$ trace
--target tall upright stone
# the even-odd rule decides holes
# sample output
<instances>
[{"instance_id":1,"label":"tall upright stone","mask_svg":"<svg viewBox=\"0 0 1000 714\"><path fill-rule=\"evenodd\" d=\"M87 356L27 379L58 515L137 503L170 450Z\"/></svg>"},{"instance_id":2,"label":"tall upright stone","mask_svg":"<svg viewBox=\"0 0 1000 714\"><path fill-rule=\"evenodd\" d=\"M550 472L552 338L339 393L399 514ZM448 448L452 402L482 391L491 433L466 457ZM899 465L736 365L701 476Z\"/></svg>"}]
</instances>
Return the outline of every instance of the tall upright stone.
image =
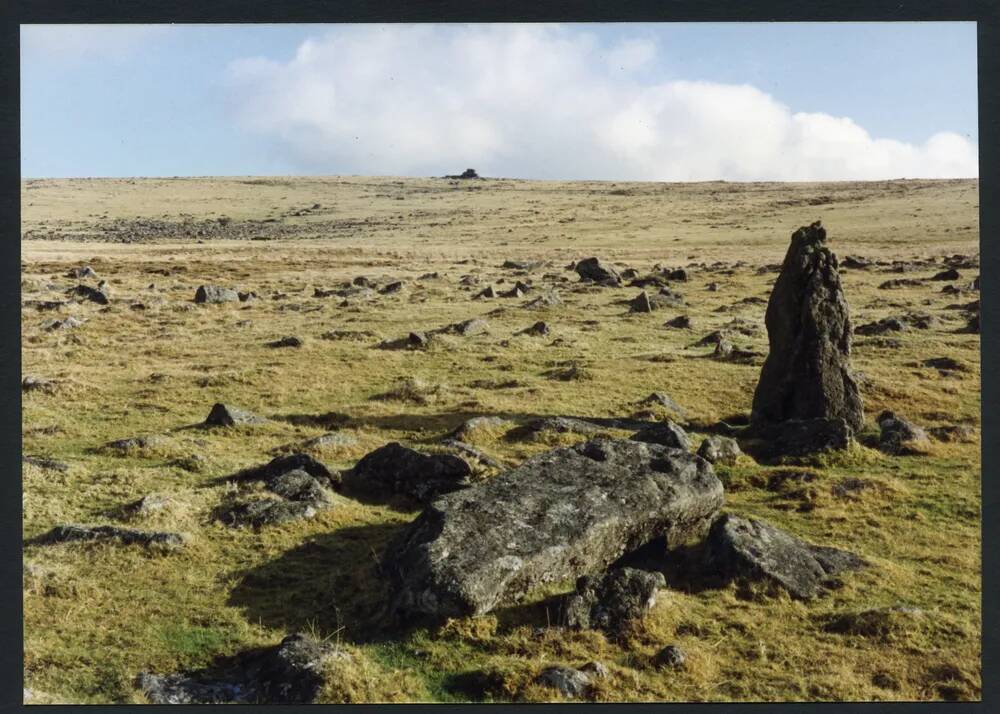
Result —
<instances>
[{"instance_id":1,"label":"tall upright stone","mask_svg":"<svg viewBox=\"0 0 1000 714\"><path fill-rule=\"evenodd\" d=\"M818 221L795 232L769 300L765 318L770 348L754 395L751 422L758 428L793 420L842 420L855 432L863 426L863 406L860 392L849 366L852 332L849 310L839 278L837 258L826 245L826 231Z\"/></svg>"}]
</instances>

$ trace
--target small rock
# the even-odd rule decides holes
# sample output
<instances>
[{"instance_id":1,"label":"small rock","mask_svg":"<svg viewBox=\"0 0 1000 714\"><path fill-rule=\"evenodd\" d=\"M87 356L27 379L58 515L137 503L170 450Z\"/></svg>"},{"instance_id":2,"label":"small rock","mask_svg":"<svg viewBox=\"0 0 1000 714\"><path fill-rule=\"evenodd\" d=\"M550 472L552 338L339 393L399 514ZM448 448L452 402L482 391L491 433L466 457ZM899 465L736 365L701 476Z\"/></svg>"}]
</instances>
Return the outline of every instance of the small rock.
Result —
<instances>
[{"instance_id":1,"label":"small rock","mask_svg":"<svg viewBox=\"0 0 1000 714\"><path fill-rule=\"evenodd\" d=\"M614 269L604 265L596 257L592 257L579 261L575 266L575 271L580 275L581 281L593 282L611 286L620 286L622 281L621 277Z\"/></svg>"},{"instance_id":2,"label":"small rock","mask_svg":"<svg viewBox=\"0 0 1000 714\"><path fill-rule=\"evenodd\" d=\"M97 276L96 272L89 266L83 266L81 267L75 267L70 269L66 275L66 277L78 279L91 278L96 278Z\"/></svg>"},{"instance_id":3,"label":"small rock","mask_svg":"<svg viewBox=\"0 0 1000 714\"><path fill-rule=\"evenodd\" d=\"M255 415L248 411L220 403L216 403L212 408L204 423L205 426L216 426L229 427L242 424L256 424L265 422L267 420Z\"/></svg>"},{"instance_id":4,"label":"small rock","mask_svg":"<svg viewBox=\"0 0 1000 714\"><path fill-rule=\"evenodd\" d=\"M239 295L237 291L229 288L211 285L200 285L197 290L194 299L194 303L211 304L215 303L236 302L240 300Z\"/></svg>"},{"instance_id":5,"label":"small rock","mask_svg":"<svg viewBox=\"0 0 1000 714\"><path fill-rule=\"evenodd\" d=\"M537 321L531 326L523 330L517 334L522 334L534 336L544 336L549 335L551 331L548 325L543 321Z\"/></svg>"},{"instance_id":6,"label":"small rock","mask_svg":"<svg viewBox=\"0 0 1000 714\"><path fill-rule=\"evenodd\" d=\"M690 317L686 315L682 315L669 320L665 324L665 326L678 329L692 329L692 322Z\"/></svg>"},{"instance_id":7,"label":"small rock","mask_svg":"<svg viewBox=\"0 0 1000 714\"><path fill-rule=\"evenodd\" d=\"M857 569L867 565L860 557L847 551L806 543L762 521L725 514L714 522L708 536L709 567L729 577L745 578L750 581L767 580L783 587L793 598L807 600L816 597L834 584L830 577L842 571Z\"/></svg>"},{"instance_id":8,"label":"small rock","mask_svg":"<svg viewBox=\"0 0 1000 714\"><path fill-rule=\"evenodd\" d=\"M49 544L75 542L112 541L127 545L142 545L149 548L159 548L171 550L181 547L187 542L181 534L166 532L149 532L111 526L89 526L70 524L57 526L46 533L29 541L33 544Z\"/></svg>"},{"instance_id":9,"label":"small rock","mask_svg":"<svg viewBox=\"0 0 1000 714\"><path fill-rule=\"evenodd\" d=\"M571 699L584 696L590 688L591 682L590 677L582 671L568 667L552 666L543 670L536 679L539 684L556 689L565 697Z\"/></svg>"},{"instance_id":10,"label":"small rock","mask_svg":"<svg viewBox=\"0 0 1000 714\"><path fill-rule=\"evenodd\" d=\"M656 654L653 659L654 664L659 667L678 670L686 667L686 655L683 649L676 645L667 645Z\"/></svg>"},{"instance_id":11,"label":"small rock","mask_svg":"<svg viewBox=\"0 0 1000 714\"><path fill-rule=\"evenodd\" d=\"M267 346L273 348L281 348L290 347L297 348L303 345L302 339L294 336L286 336L274 341L267 342Z\"/></svg>"},{"instance_id":12,"label":"small rock","mask_svg":"<svg viewBox=\"0 0 1000 714\"><path fill-rule=\"evenodd\" d=\"M735 439L730 438L723 436L716 436L712 435L704 439L696 454L713 464L719 463L731 465L735 464L741 453L739 446Z\"/></svg>"},{"instance_id":13,"label":"small rock","mask_svg":"<svg viewBox=\"0 0 1000 714\"><path fill-rule=\"evenodd\" d=\"M946 425L944 426L934 427L927 430L928 434L933 438L939 441L946 442L965 442L974 441L975 431L972 427L965 425Z\"/></svg>"},{"instance_id":14,"label":"small rock","mask_svg":"<svg viewBox=\"0 0 1000 714\"><path fill-rule=\"evenodd\" d=\"M661 445L688 451L691 447L690 439L682 428L670 420L643 427L629 438L636 441Z\"/></svg>"},{"instance_id":15,"label":"small rock","mask_svg":"<svg viewBox=\"0 0 1000 714\"><path fill-rule=\"evenodd\" d=\"M665 577L660 573L628 568L621 568L610 571L601 577L583 576L577 581L576 592L566 598L564 604L567 626L579 629L599 629L612 635L621 632L632 622L638 620L655 604L657 590L666 586Z\"/></svg>"},{"instance_id":16,"label":"small rock","mask_svg":"<svg viewBox=\"0 0 1000 714\"><path fill-rule=\"evenodd\" d=\"M299 501L287 501L274 498L264 498L250 501L238 501L217 510L216 515L217 519L226 524L235 527L248 526L259 528L268 525L276 525L298 520L312 518L316 513L316 508L312 502Z\"/></svg>"},{"instance_id":17,"label":"small rock","mask_svg":"<svg viewBox=\"0 0 1000 714\"><path fill-rule=\"evenodd\" d=\"M22 392L29 392L38 391L46 393L53 393L57 385L56 381L30 375L25 375L22 379L21 386Z\"/></svg>"},{"instance_id":18,"label":"small rock","mask_svg":"<svg viewBox=\"0 0 1000 714\"><path fill-rule=\"evenodd\" d=\"M930 280L937 281L951 281L960 279L961 275L957 269L950 268L934 275Z\"/></svg>"},{"instance_id":19,"label":"small rock","mask_svg":"<svg viewBox=\"0 0 1000 714\"><path fill-rule=\"evenodd\" d=\"M879 449L885 453L893 455L903 455L920 451L916 447L922 442L926 442L927 434L923 429L887 410L881 413L876 421L880 428Z\"/></svg>"},{"instance_id":20,"label":"small rock","mask_svg":"<svg viewBox=\"0 0 1000 714\"><path fill-rule=\"evenodd\" d=\"M346 490L381 497L402 495L421 503L426 503L439 495L467 487L471 470L467 462L451 454L423 454L393 441L366 455L350 470L342 473L341 482Z\"/></svg>"},{"instance_id":21,"label":"small rock","mask_svg":"<svg viewBox=\"0 0 1000 714\"><path fill-rule=\"evenodd\" d=\"M69 316L62 320L55 319L47 321L41 325L42 329L49 331L65 330L77 328L83 324L83 321L71 316Z\"/></svg>"}]
</instances>

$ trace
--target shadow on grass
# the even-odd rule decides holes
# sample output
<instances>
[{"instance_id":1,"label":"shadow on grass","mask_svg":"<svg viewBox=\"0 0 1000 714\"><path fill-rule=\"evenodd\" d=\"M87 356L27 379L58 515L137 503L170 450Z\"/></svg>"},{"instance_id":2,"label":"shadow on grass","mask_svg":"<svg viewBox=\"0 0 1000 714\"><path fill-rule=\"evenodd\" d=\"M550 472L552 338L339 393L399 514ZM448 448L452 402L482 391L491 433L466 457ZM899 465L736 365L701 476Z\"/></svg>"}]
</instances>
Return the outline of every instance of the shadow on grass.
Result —
<instances>
[{"instance_id":1,"label":"shadow on grass","mask_svg":"<svg viewBox=\"0 0 1000 714\"><path fill-rule=\"evenodd\" d=\"M388 543L404 524L379 524L343 528L331 533L316 536L272 560L237 574L239 581L230 594L228 604L242 609L247 620L289 632L310 631L317 635L357 643L384 641L402 636L403 631L389 614L391 591L388 582L379 573L379 561Z\"/></svg>"}]
</instances>

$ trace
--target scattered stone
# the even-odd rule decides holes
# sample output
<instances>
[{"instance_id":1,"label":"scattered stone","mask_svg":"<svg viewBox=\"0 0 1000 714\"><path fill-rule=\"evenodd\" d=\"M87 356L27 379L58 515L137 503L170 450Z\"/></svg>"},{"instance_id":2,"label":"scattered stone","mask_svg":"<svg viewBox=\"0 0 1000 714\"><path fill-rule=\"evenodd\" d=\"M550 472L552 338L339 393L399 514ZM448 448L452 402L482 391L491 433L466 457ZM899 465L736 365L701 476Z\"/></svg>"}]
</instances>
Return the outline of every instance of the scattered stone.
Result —
<instances>
[{"instance_id":1,"label":"scattered stone","mask_svg":"<svg viewBox=\"0 0 1000 714\"><path fill-rule=\"evenodd\" d=\"M656 310L683 305L683 299L679 294L667 289L663 289L667 291L651 295L643 291L629 302L631 312L649 313Z\"/></svg>"},{"instance_id":2,"label":"scattered stone","mask_svg":"<svg viewBox=\"0 0 1000 714\"><path fill-rule=\"evenodd\" d=\"M48 532L29 541L32 544L49 544L75 542L112 541L125 545L142 545L148 548L157 548L167 550L177 549L185 545L186 539L181 534L166 532L150 532L112 526L89 526L70 524L56 526Z\"/></svg>"},{"instance_id":3,"label":"scattered stone","mask_svg":"<svg viewBox=\"0 0 1000 714\"><path fill-rule=\"evenodd\" d=\"M500 268L524 271L532 271L536 270L544 265L544 261L520 261L507 259L504 262Z\"/></svg>"},{"instance_id":4,"label":"scattered stone","mask_svg":"<svg viewBox=\"0 0 1000 714\"><path fill-rule=\"evenodd\" d=\"M862 325L856 328L855 332L860 335L880 335L889 332L904 331L908 329L907 323L899 317L887 317L880 320Z\"/></svg>"},{"instance_id":5,"label":"scattered stone","mask_svg":"<svg viewBox=\"0 0 1000 714\"><path fill-rule=\"evenodd\" d=\"M283 639L279 645L261 650L252 650L238 655L222 667L168 675L159 675L143 672L137 677L136 685L152 704L211 704L234 703L265 704L305 704L313 702L325 682L324 662L335 653L332 647L301 634L293 634Z\"/></svg>"},{"instance_id":6,"label":"scattered stone","mask_svg":"<svg viewBox=\"0 0 1000 714\"><path fill-rule=\"evenodd\" d=\"M972 427L965 425L945 425L928 429L927 432L931 437L939 441L946 442L970 442L975 440L975 431Z\"/></svg>"},{"instance_id":7,"label":"scattered stone","mask_svg":"<svg viewBox=\"0 0 1000 714\"><path fill-rule=\"evenodd\" d=\"M653 424L642 428L629 438L635 441L657 444L673 448L682 449L686 451L690 449L691 445L690 439L682 428L670 420Z\"/></svg>"},{"instance_id":8,"label":"scattered stone","mask_svg":"<svg viewBox=\"0 0 1000 714\"><path fill-rule=\"evenodd\" d=\"M358 440L356 436L352 434L344 432L329 432L318 436L307 439L300 444L302 449L346 448L354 446L358 444Z\"/></svg>"},{"instance_id":9,"label":"scattered stone","mask_svg":"<svg viewBox=\"0 0 1000 714\"><path fill-rule=\"evenodd\" d=\"M686 315L682 315L674 318L664 323L666 327L681 329L692 329L692 322L690 317Z\"/></svg>"},{"instance_id":10,"label":"scattered stone","mask_svg":"<svg viewBox=\"0 0 1000 714\"><path fill-rule=\"evenodd\" d=\"M491 299L497 297L497 293L494 289L492 285L485 288L474 296L474 299Z\"/></svg>"},{"instance_id":11,"label":"scattered stone","mask_svg":"<svg viewBox=\"0 0 1000 714\"><path fill-rule=\"evenodd\" d=\"M56 471L64 473L69 470L69 465L48 457L26 455L22 457L23 463L31 465L44 470Z\"/></svg>"},{"instance_id":12,"label":"scattered stone","mask_svg":"<svg viewBox=\"0 0 1000 714\"><path fill-rule=\"evenodd\" d=\"M107 287L95 288L80 284L68 290L67 294L103 305L107 305L110 301L108 293Z\"/></svg>"},{"instance_id":13,"label":"scattered stone","mask_svg":"<svg viewBox=\"0 0 1000 714\"><path fill-rule=\"evenodd\" d=\"M547 309L560 306L564 303L556 291L552 290L542 294L527 303L523 306L529 309Z\"/></svg>"},{"instance_id":14,"label":"scattered stone","mask_svg":"<svg viewBox=\"0 0 1000 714\"><path fill-rule=\"evenodd\" d=\"M236 302L240 300L238 292L232 289L213 285L201 285L197 289L194 299L194 303L203 303L207 304L231 302Z\"/></svg>"},{"instance_id":15,"label":"scattered stone","mask_svg":"<svg viewBox=\"0 0 1000 714\"><path fill-rule=\"evenodd\" d=\"M550 334L551 330L547 323L543 321L537 321L531 326L516 334L521 334L535 336L546 336Z\"/></svg>"},{"instance_id":16,"label":"scattered stone","mask_svg":"<svg viewBox=\"0 0 1000 714\"><path fill-rule=\"evenodd\" d=\"M82 325L83 321L72 316L69 316L61 320L55 319L44 322L41 327L48 331L66 330L76 328Z\"/></svg>"},{"instance_id":17,"label":"scattered stone","mask_svg":"<svg viewBox=\"0 0 1000 714\"><path fill-rule=\"evenodd\" d=\"M438 616L460 616L485 613L502 603L517 600L541 584L557 582L603 570L622 555L662 535L672 545L702 531L723 503L723 488L708 463L692 455L662 446L623 440L596 439L573 447L557 449L535 456L514 469L478 485L437 498L389 545L381 564L395 594L394 610L401 615L422 613Z\"/></svg>"},{"instance_id":18,"label":"scattered stone","mask_svg":"<svg viewBox=\"0 0 1000 714\"><path fill-rule=\"evenodd\" d=\"M713 464L721 463L730 465L735 464L738 458L742 452L736 440L723 436L717 436L713 435L708 437L703 440L696 454Z\"/></svg>"},{"instance_id":19,"label":"scattered stone","mask_svg":"<svg viewBox=\"0 0 1000 714\"><path fill-rule=\"evenodd\" d=\"M934 275L931 279L933 281L951 281L960 279L962 277L958 270L954 268L950 268Z\"/></svg>"},{"instance_id":20,"label":"scattered stone","mask_svg":"<svg viewBox=\"0 0 1000 714\"><path fill-rule=\"evenodd\" d=\"M391 294L399 292L403 289L404 285L403 281L395 281L388 283L381 289L378 291L382 294Z\"/></svg>"},{"instance_id":21,"label":"scattered stone","mask_svg":"<svg viewBox=\"0 0 1000 714\"><path fill-rule=\"evenodd\" d=\"M304 470L294 469L274 476L267 481L266 486L268 490L288 500L295 501L307 502L313 505L328 504L331 500L330 494L321 481ZM325 483L329 484L329 478L324 478Z\"/></svg>"},{"instance_id":22,"label":"scattered stone","mask_svg":"<svg viewBox=\"0 0 1000 714\"><path fill-rule=\"evenodd\" d=\"M67 272L66 277L78 279L91 278L96 278L97 276L96 272L89 266L84 266L82 267L76 267L72 268Z\"/></svg>"},{"instance_id":23,"label":"scattered stone","mask_svg":"<svg viewBox=\"0 0 1000 714\"><path fill-rule=\"evenodd\" d=\"M427 503L438 496L468 487L471 470L467 462L452 454L424 454L393 442L365 455L351 470L341 473L341 483L345 491L383 498L401 495L420 503Z\"/></svg>"},{"instance_id":24,"label":"scattered stone","mask_svg":"<svg viewBox=\"0 0 1000 714\"><path fill-rule=\"evenodd\" d=\"M255 528L260 528L264 526L281 524L293 521L312 518L316 513L316 508L312 502L300 501L288 501L269 497L250 501L237 501L217 509L216 516L219 521L234 527L240 527L249 526Z\"/></svg>"},{"instance_id":25,"label":"scattered stone","mask_svg":"<svg viewBox=\"0 0 1000 714\"><path fill-rule=\"evenodd\" d=\"M148 436L125 438L109 442L103 445L102 449L108 451L114 451L123 454L138 450L154 448L163 444L165 440L163 436L157 435L152 435Z\"/></svg>"},{"instance_id":26,"label":"scattered stone","mask_svg":"<svg viewBox=\"0 0 1000 714\"><path fill-rule=\"evenodd\" d=\"M273 341L267 343L267 346L273 348L281 348L290 347L297 348L303 346L303 339L293 336L285 336L277 340Z\"/></svg>"},{"instance_id":27,"label":"scattered stone","mask_svg":"<svg viewBox=\"0 0 1000 714\"><path fill-rule=\"evenodd\" d=\"M852 430L859 430L863 424L862 397L850 369L851 325L847 303L840 282L835 255L825 246L826 232L817 222L796 231L771 294L765 317L770 348L754 395L751 420L754 425L766 425L794 419L840 419Z\"/></svg>"},{"instance_id":28,"label":"scattered stone","mask_svg":"<svg viewBox=\"0 0 1000 714\"><path fill-rule=\"evenodd\" d=\"M587 673L576 669L560 666L550 666L543 670L536 679L537 683L557 690L565 697L571 699L585 696L591 687L591 680Z\"/></svg>"},{"instance_id":29,"label":"scattered stone","mask_svg":"<svg viewBox=\"0 0 1000 714\"><path fill-rule=\"evenodd\" d=\"M299 452L277 457L265 464L244 469L234 474L230 478L236 481L269 481L287 473L295 471L303 471L310 476L322 480L330 481L332 477L331 471L323 464L308 454Z\"/></svg>"},{"instance_id":30,"label":"scattered stone","mask_svg":"<svg viewBox=\"0 0 1000 714\"><path fill-rule=\"evenodd\" d=\"M686 665L686 655L683 649L676 645L667 645L656 654L653 659L653 663L658 667L677 670L684 669Z\"/></svg>"},{"instance_id":31,"label":"scattered stone","mask_svg":"<svg viewBox=\"0 0 1000 714\"><path fill-rule=\"evenodd\" d=\"M55 392L57 385L56 381L35 376L29 375L25 375L22 379L21 386L22 392L30 392L37 391L51 394Z\"/></svg>"},{"instance_id":32,"label":"scattered stone","mask_svg":"<svg viewBox=\"0 0 1000 714\"><path fill-rule=\"evenodd\" d=\"M866 565L864 560L852 553L834 548L809 544L762 521L725 514L713 523L707 540L710 566L727 577L756 581L764 580L781 586L795 599L808 600L814 598L836 584L831 578L839 572L858 569Z\"/></svg>"},{"instance_id":33,"label":"scattered stone","mask_svg":"<svg viewBox=\"0 0 1000 714\"><path fill-rule=\"evenodd\" d=\"M892 455L902 455L920 452L919 445L927 440L927 433L921 428L887 410L882 412L876 421L880 428L879 449L885 453Z\"/></svg>"},{"instance_id":34,"label":"scattered stone","mask_svg":"<svg viewBox=\"0 0 1000 714\"><path fill-rule=\"evenodd\" d=\"M686 417L686 411L679 405L668 395L662 392L653 392L638 403L645 406L658 406L663 407L682 418Z\"/></svg>"},{"instance_id":35,"label":"scattered stone","mask_svg":"<svg viewBox=\"0 0 1000 714\"><path fill-rule=\"evenodd\" d=\"M584 576L578 579L575 593L566 597L563 605L567 626L578 629L598 629L613 635L620 633L632 622L641 619L656 602L657 589L667 587L663 573L646 571L626 567L612 570L602 576Z\"/></svg>"},{"instance_id":36,"label":"scattered stone","mask_svg":"<svg viewBox=\"0 0 1000 714\"><path fill-rule=\"evenodd\" d=\"M846 256L842 264L844 268L865 270L872 267L872 263L866 259L853 256Z\"/></svg>"},{"instance_id":37,"label":"scattered stone","mask_svg":"<svg viewBox=\"0 0 1000 714\"><path fill-rule=\"evenodd\" d=\"M168 508L172 502L170 498L160 495L151 494L143 497L122 507L122 510L127 517L132 518L147 518Z\"/></svg>"},{"instance_id":38,"label":"scattered stone","mask_svg":"<svg viewBox=\"0 0 1000 714\"><path fill-rule=\"evenodd\" d=\"M443 330L464 336L472 336L489 333L489 325L485 320L478 318L473 318L449 326Z\"/></svg>"},{"instance_id":39,"label":"scattered stone","mask_svg":"<svg viewBox=\"0 0 1000 714\"><path fill-rule=\"evenodd\" d=\"M524 428L526 432L534 434L541 433L569 433L587 435L596 434L603 431L602 427L587 421L570 417L555 416L536 419L528 423Z\"/></svg>"},{"instance_id":40,"label":"scattered stone","mask_svg":"<svg viewBox=\"0 0 1000 714\"><path fill-rule=\"evenodd\" d=\"M495 432L508 429L513 422L505 418L496 416L479 416L468 419L464 422L451 433L450 436L461 440L466 440L484 432Z\"/></svg>"},{"instance_id":41,"label":"scattered stone","mask_svg":"<svg viewBox=\"0 0 1000 714\"><path fill-rule=\"evenodd\" d=\"M575 271L580 275L581 281L591 282L611 286L620 286L622 282L621 276L613 268L603 265L596 256L579 261L575 266Z\"/></svg>"},{"instance_id":42,"label":"scattered stone","mask_svg":"<svg viewBox=\"0 0 1000 714\"><path fill-rule=\"evenodd\" d=\"M441 445L459 454L461 458L470 457L484 466L494 469L504 469L505 465L479 449L458 439L452 438L445 438L441 443Z\"/></svg>"},{"instance_id":43,"label":"scattered stone","mask_svg":"<svg viewBox=\"0 0 1000 714\"><path fill-rule=\"evenodd\" d=\"M252 291L239 291L237 294L240 302L251 302L260 299L260 296L256 292Z\"/></svg>"},{"instance_id":44,"label":"scattered stone","mask_svg":"<svg viewBox=\"0 0 1000 714\"><path fill-rule=\"evenodd\" d=\"M216 403L212 408L204 423L205 426L229 427L244 424L254 424L265 423L265 419L245 410L220 403Z\"/></svg>"},{"instance_id":45,"label":"scattered stone","mask_svg":"<svg viewBox=\"0 0 1000 714\"><path fill-rule=\"evenodd\" d=\"M917 287L923 285L924 280L916 279L893 279L886 281L879 285L879 289L893 289L905 287Z\"/></svg>"},{"instance_id":46,"label":"scattered stone","mask_svg":"<svg viewBox=\"0 0 1000 714\"><path fill-rule=\"evenodd\" d=\"M967 366L959 361L949 357L938 357L927 359L922 362L923 366L937 369L944 372L955 371L965 372L969 371Z\"/></svg>"}]
</instances>

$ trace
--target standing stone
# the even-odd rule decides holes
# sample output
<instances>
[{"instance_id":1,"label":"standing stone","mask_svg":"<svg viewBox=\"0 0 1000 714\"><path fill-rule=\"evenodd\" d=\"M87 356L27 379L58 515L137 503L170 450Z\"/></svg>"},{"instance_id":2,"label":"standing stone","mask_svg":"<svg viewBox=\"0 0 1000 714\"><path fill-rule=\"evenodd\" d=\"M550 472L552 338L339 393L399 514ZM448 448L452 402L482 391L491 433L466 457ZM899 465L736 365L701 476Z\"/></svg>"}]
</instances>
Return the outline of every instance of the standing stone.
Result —
<instances>
[{"instance_id":1,"label":"standing stone","mask_svg":"<svg viewBox=\"0 0 1000 714\"><path fill-rule=\"evenodd\" d=\"M789 420L842 419L855 432L863 426L863 406L858 386L849 368L852 330L848 306L840 282L836 256L825 246L826 232L818 221L795 232L769 300L765 318L769 341L769 349L753 399L752 420L753 425L775 424Z\"/></svg>"}]
</instances>

